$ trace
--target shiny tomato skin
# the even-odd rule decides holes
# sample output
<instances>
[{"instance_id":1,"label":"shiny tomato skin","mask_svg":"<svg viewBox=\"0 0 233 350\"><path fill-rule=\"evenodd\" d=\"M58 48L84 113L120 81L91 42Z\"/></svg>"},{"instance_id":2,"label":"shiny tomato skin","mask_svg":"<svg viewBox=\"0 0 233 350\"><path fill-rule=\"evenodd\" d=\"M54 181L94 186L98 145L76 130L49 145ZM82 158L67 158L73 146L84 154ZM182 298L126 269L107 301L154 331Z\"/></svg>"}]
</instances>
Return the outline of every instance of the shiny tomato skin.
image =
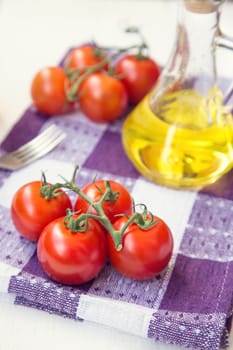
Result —
<instances>
[{"instance_id":1,"label":"shiny tomato skin","mask_svg":"<svg viewBox=\"0 0 233 350\"><path fill-rule=\"evenodd\" d=\"M12 200L11 207L11 215L14 226L21 236L32 241L37 241L44 227L50 222L56 218L66 215L66 208L72 208L72 204L70 199L67 194L61 191L61 195L58 196L49 200L47 200L40 195L41 181L34 181L24 185L17 190Z\"/></svg>"},{"instance_id":2,"label":"shiny tomato skin","mask_svg":"<svg viewBox=\"0 0 233 350\"><path fill-rule=\"evenodd\" d=\"M35 76L32 81L31 86L31 94L33 102L37 109L42 113L48 116L62 114L66 112L71 109L71 106L67 103L66 90L69 85L69 81L67 77L63 68L55 66L56 67L46 67L40 70Z\"/></svg>"},{"instance_id":3,"label":"shiny tomato skin","mask_svg":"<svg viewBox=\"0 0 233 350\"><path fill-rule=\"evenodd\" d=\"M129 102L132 104L136 104L149 92L156 82L160 74L160 69L157 63L153 59L149 57L145 57L139 58L135 55L126 55L117 62L115 67L116 73L122 75L122 81L126 88L129 98Z\"/></svg>"},{"instance_id":4,"label":"shiny tomato skin","mask_svg":"<svg viewBox=\"0 0 233 350\"><path fill-rule=\"evenodd\" d=\"M105 56L104 54L100 56L96 55L95 50L96 52L96 47L92 45L87 44L73 49L69 52L65 60L65 64L64 65L67 70L72 70L77 68L90 67L97 64L102 61Z\"/></svg>"},{"instance_id":5,"label":"shiny tomato skin","mask_svg":"<svg viewBox=\"0 0 233 350\"><path fill-rule=\"evenodd\" d=\"M81 109L87 117L91 120L95 122L110 122L122 116L126 109L128 105L128 96L125 88L121 81L115 78L103 73L93 73L81 84L80 91L80 97L79 101Z\"/></svg>"},{"instance_id":6,"label":"shiny tomato skin","mask_svg":"<svg viewBox=\"0 0 233 350\"><path fill-rule=\"evenodd\" d=\"M109 180L109 182L113 192L119 192L119 196L117 198L115 202L108 201L104 201L102 206L106 216L108 217L111 222L113 222L117 219L119 214L124 214L128 215L132 213L132 206L133 208L132 198L128 190L121 184L113 180ZM106 188L105 180L98 180L88 184L82 188L82 192L90 199L95 202L99 200L102 195L101 191L105 192ZM75 212L84 213L88 212L92 214L96 214L95 209L90 206L85 200L78 196L75 202L74 207Z\"/></svg>"},{"instance_id":7,"label":"shiny tomato skin","mask_svg":"<svg viewBox=\"0 0 233 350\"><path fill-rule=\"evenodd\" d=\"M123 236L122 249L118 251L116 250L110 234L107 235L107 242L109 258L112 265L118 272L130 278L137 280L143 280L150 279L162 272L166 267L171 257L173 248L173 238L170 230L164 221L155 216L156 224L151 228L147 230L142 230L134 223L127 228ZM123 226L126 221L126 217L120 217L114 224L115 229L119 230Z\"/></svg>"},{"instance_id":8,"label":"shiny tomato skin","mask_svg":"<svg viewBox=\"0 0 233 350\"><path fill-rule=\"evenodd\" d=\"M97 276L105 264L106 258L106 239L103 230L97 222L91 219L88 220L88 229L84 232L73 232L64 225L64 218L57 218L45 227L39 239L37 247L37 256L43 270L50 278L58 282L68 285L77 285L88 282Z\"/></svg>"}]
</instances>

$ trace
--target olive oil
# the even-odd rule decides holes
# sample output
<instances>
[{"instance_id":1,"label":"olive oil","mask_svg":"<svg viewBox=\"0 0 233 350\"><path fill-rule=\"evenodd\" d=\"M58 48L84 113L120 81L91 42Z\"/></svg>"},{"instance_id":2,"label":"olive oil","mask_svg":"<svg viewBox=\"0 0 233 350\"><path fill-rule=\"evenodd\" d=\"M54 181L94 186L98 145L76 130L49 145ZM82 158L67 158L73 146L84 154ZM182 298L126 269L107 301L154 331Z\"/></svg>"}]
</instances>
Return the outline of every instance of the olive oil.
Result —
<instances>
[{"instance_id":1,"label":"olive oil","mask_svg":"<svg viewBox=\"0 0 233 350\"><path fill-rule=\"evenodd\" d=\"M197 189L214 182L230 169L233 165L233 131L232 116L228 107L223 106L222 95L220 90L212 88L206 98L190 89L171 92L161 97L154 103L151 95L146 96L127 117L124 123L122 131L123 145L128 156L140 173L147 178L160 184L172 187Z\"/></svg>"}]
</instances>

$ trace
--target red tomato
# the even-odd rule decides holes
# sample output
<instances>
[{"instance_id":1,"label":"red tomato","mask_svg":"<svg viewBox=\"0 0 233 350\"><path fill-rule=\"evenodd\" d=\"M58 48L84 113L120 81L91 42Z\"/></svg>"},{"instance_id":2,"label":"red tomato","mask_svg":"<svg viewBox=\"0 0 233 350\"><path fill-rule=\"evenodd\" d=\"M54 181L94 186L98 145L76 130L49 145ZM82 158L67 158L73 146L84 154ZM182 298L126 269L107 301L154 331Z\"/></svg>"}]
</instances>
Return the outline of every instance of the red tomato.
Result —
<instances>
[{"instance_id":1,"label":"red tomato","mask_svg":"<svg viewBox=\"0 0 233 350\"><path fill-rule=\"evenodd\" d=\"M117 271L126 276L133 279L140 280L150 279L164 270L170 260L173 248L173 239L170 230L163 220L157 217L153 217L156 221L155 225L147 230L143 230L134 223L129 225L123 236L122 249L118 251L116 249L110 234L107 235L107 242L110 262ZM120 217L114 224L115 230L121 230L127 219L124 217Z\"/></svg>"},{"instance_id":2,"label":"red tomato","mask_svg":"<svg viewBox=\"0 0 233 350\"><path fill-rule=\"evenodd\" d=\"M102 206L106 216L107 216L112 223L118 218L116 215L121 214L125 214L127 215L132 213L132 199L127 189L122 185L112 180L109 181L113 193L114 192L118 192L119 194L116 199L115 202L107 200L103 202L103 206ZM103 193L106 189L106 182L103 180L98 180L85 186L82 191L91 201L97 202L101 197ZM89 205L86 201L79 196L76 200L74 207L75 211L82 213L86 213L87 211L92 214L96 214L95 209Z\"/></svg>"},{"instance_id":3,"label":"red tomato","mask_svg":"<svg viewBox=\"0 0 233 350\"><path fill-rule=\"evenodd\" d=\"M66 90L69 85L69 81L64 71L61 67L46 67L41 70L37 73L33 79L31 86L31 94L33 102L39 111L49 116L61 114L66 112L71 109L71 105L67 101L66 94Z\"/></svg>"},{"instance_id":4,"label":"red tomato","mask_svg":"<svg viewBox=\"0 0 233 350\"><path fill-rule=\"evenodd\" d=\"M45 227L39 239L37 251L38 259L45 273L52 279L58 282L70 285L78 285L89 281L98 275L105 263L106 257L106 239L102 228L97 222L91 219L88 220L88 229L84 232L73 232L64 225L64 216L53 221Z\"/></svg>"},{"instance_id":5,"label":"red tomato","mask_svg":"<svg viewBox=\"0 0 233 350\"><path fill-rule=\"evenodd\" d=\"M50 222L56 218L66 215L66 209L69 208L71 209L72 205L70 200L67 194L60 190L61 194L58 196L49 200L47 200L40 195L41 181L35 181L26 184L17 190L13 198L11 205L11 214L13 222L18 232L24 237L28 239L33 241L37 241L44 227Z\"/></svg>"},{"instance_id":6,"label":"red tomato","mask_svg":"<svg viewBox=\"0 0 233 350\"><path fill-rule=\"evenodd\" d=\"M115 78L103 73L94 73L87 78L81 85L80 90L80 98L79 100L81 109L89 119L95 122L110 122L120 117L126 109L128 104L128 98L127 93L124 86L121 81Z\"/></svg>"},{"instance_id":7,"label":"red tomato","mask_svg":"<svg viewBox=\"0 0 233 350\"><path fill-rule=\"evenodd\" d=\"M94 65L102 61L105 56L106 58L105 54L99 55L96 54L96 47L92 45L85 45L73 49L68 55L66 58L65 63L65 67L67 70L71 70L77 68L89 67Z\"/></svg>"},{"instance_id":8,"label":"red tomato","mask_svg":"<svg viewBox=\"0 0 233 350\"><path fill-rule=\"evenodd\" d=\"M146 57L139 58L135 55L126 55L117 62L115 67L116 73L122 75L122 81L125 86L129 96L129 103L135 104L139 102L151 89L157 80L160 74L160 70L157 64L152 58Z\"/></svg>"}]
</instances>

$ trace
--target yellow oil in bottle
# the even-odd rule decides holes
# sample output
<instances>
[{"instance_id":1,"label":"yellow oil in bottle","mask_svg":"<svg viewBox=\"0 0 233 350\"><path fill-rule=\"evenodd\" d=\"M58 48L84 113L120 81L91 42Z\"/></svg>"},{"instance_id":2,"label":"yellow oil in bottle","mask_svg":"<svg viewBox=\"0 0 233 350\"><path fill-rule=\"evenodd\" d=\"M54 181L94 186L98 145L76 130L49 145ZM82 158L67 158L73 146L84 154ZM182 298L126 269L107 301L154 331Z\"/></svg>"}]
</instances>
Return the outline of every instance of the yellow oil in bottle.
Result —
<instances>
[{"instance_id":1,"label":"yellow oil in bottle","mask_svg":"<svg viewBox=\"0 0 233 350\"><path fill-rule=\"evenodd\" d=\"M122 131L123 145L128 156L140 173L154 182L171 187L197 189L215 181L233 166L233 131L232 116L227 107L223 106L221 91L213 88L206 99L193 90L182 90L169 93L162 97L155 103L150 95L144 98L125 120Z\"/></svg>"}]
</instances>

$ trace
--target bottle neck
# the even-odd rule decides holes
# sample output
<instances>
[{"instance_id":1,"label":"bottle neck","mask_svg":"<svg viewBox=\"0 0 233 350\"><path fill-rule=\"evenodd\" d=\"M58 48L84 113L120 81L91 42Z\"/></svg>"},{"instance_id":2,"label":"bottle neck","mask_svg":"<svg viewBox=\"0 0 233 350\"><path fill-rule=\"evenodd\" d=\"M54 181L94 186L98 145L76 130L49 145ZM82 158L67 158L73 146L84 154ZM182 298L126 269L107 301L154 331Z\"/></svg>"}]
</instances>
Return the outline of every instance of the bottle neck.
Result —
<instances>
[{"instance_id":1,"label":"bottle neck","mask_svg":"<svg viewBox=\"0 0 233 350\"><path fill-rule=\"evenodd\" d=\"M177 44L179 49L183 51L183 55L189 57L189 64L197 65L200 69L200 65L205 66L208 70L208 66L211 62L213 57L213 52L215 49L215 38L219 30L220 6L212 3L214 2L211 0L180 0L180 10L178 22Z\"/></svg>"},{"instance_id":2,"label":"bottle neck","mask_svg":"<svg viewBox=\"0 0 233 350\"><path fill-rule=\"evenodd\" d=\"M177 34L175 44L173 50L157 84L153 92L151 99L152 106L158 98L170 91L175 91L183 89L192 89L204 95L208 95L210 89L218 84L217 68L216 67L215 38L219 31L220 10L224 0L179 0Z\"/></svg>"}]
</instances>

